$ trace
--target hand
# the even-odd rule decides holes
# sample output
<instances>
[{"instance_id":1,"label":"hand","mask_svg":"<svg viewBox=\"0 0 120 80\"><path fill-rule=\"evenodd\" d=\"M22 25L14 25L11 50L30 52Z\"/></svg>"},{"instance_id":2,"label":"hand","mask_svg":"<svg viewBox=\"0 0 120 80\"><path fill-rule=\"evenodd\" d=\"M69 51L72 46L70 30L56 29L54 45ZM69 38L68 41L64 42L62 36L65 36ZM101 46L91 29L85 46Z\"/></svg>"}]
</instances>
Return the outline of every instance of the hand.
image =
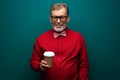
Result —
<instances>
[{"instance_id":1,"label":"hand","mask_svg":"<svg viewBox=\"0 0 120 80\"><path fill-rule=\"evenodd\" d=\"M40 69L43 70L47 70L45 69L49 68L49 66L45 60L41 60L40 65Z\"/></svg>"}]
</instances>

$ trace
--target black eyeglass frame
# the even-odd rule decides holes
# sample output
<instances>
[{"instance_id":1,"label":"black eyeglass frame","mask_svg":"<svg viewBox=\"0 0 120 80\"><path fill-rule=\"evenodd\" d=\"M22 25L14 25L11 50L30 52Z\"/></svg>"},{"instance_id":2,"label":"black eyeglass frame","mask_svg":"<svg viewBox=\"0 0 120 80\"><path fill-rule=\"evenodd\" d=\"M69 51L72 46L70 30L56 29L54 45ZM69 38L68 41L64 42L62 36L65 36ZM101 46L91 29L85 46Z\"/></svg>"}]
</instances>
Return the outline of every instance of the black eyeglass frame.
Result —
<instances>
[{"instance_id":1,"label":"black eyeglass frame","mask_svg":"<svg viewBox=\"0 0 120 80\"><path fill-rule=\"evenodd\" d=\"M68 16L69 15L65 16L50 16L52 21L55 22L59 19L57 18L61 19L59 20L63 22L67 20ZM53 21L53 19L54 19L54 20Z\"/></svg>"}]
</instances>

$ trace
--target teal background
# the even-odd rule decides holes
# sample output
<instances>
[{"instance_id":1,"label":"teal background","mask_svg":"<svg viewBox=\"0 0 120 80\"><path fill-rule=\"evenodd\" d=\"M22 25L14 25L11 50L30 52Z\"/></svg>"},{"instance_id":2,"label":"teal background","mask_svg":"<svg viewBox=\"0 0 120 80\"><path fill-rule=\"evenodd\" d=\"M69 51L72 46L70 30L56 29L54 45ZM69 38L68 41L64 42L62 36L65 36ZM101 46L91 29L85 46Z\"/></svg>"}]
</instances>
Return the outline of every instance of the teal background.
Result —
<instances>
[{"instance_id":1,"label":"teal background","mask_svg":"<svg viewBox=\"0 0 120 80\"><path fill-rule=\"evenodd\" d=\"M70 9L70 15L71 19L68 25L70 29L76 30L77 31L81 33L84 37L86 41L89 59L90 65L89 80L120 80L120 58L119 60L120 54L120 23L120 1L118 0L0 0L0 80L40 80L41 75L37 72L34 72L30 67L29 63L32 53L34 42L38 35L52 28L49 19L49 13L50 5L54 2L66 2L68 5Z\"/></svg>"}]
</instances>

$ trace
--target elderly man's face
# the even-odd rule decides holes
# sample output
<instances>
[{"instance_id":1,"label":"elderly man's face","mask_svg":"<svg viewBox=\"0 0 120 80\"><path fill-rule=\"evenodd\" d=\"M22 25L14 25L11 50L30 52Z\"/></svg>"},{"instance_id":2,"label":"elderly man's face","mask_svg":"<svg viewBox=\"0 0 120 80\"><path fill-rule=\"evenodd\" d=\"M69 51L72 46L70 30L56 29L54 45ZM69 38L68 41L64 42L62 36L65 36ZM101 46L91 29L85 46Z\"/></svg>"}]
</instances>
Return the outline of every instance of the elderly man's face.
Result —
<instances>
[{"instance_id":1,"label":"elderly man's face","mask_svg":"<svg viewBox=\"0 0 120 80\"><path fill-rule=\"evenodd\" d=\"M57 32L61 32L66 28L67 24L68 23L70 18L69 17L67 14L67 12L65 8L64 7L59 10L55 10L51 12L51 15L50 20L53 26L53 29Z\"/></svg>"}]
</instances>

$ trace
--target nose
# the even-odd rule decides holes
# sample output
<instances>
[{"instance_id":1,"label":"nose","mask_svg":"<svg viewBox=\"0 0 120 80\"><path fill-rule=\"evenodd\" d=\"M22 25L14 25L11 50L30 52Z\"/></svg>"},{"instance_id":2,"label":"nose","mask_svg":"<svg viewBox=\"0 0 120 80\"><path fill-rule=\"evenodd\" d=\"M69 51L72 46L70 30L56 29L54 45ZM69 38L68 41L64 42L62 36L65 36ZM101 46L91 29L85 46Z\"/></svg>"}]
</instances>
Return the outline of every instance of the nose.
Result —
<instances>
[{"instance_id":1,"label":"nose","mask_svg":"<svg viewBox=\"0 0 120 80\"><path fill-rule=\"evenodd\" d=\"M60 21L59 17L57 20L58 24Z\"/></svg>"}]
</instances>

